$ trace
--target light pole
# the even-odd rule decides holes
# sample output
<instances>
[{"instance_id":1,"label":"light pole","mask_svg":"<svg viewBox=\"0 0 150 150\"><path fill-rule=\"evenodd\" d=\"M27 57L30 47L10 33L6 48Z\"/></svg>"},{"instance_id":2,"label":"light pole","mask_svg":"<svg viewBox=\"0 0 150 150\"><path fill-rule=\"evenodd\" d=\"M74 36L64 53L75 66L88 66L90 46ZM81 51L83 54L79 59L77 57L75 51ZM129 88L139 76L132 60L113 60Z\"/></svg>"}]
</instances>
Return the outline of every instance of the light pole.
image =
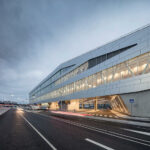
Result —
<instances>
[{"instance_id":1,"label":"light pole","mask_svg":"<svg viewBox=\"0 0 150 150\"><path fill-rule=\"evenodd\" d=\"M9 95L11 96L11 103L12 103L14 95L14 94Z\"/></svg>"}]
</instances>

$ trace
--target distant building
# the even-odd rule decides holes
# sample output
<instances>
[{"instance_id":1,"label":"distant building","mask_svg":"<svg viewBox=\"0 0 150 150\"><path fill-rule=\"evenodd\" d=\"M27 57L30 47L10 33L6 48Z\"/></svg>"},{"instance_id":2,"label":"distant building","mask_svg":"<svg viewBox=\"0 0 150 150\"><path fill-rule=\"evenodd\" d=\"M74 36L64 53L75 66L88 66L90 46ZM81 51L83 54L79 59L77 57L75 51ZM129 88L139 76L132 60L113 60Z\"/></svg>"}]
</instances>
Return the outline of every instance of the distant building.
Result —
<instances>
[{"instance_id":1,"label":"distant building","mask_svg":"<svg viewBox=\"0 0 150 150\"><path fill-rule=\"evenodd\" d=\"M139 116L150 117L150 50L150 26L146 26L118 39L111 42L86 53L72 59L61 64L29 93L30 103L33 104L35 103L40 104L49 104L54 109L58 109L63 101L63 107L66 103L66 109L74 110L83 109L110 109L126 114L130 114L134 116Z\"/></svg>"}]
</instances>

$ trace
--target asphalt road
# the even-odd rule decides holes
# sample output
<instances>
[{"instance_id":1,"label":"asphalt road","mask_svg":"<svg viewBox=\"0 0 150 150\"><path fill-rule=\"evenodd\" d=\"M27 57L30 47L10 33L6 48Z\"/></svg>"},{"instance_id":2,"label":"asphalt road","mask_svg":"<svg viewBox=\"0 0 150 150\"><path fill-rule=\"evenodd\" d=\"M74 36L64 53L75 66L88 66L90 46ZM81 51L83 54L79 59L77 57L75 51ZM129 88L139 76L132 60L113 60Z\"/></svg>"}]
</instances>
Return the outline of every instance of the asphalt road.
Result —
<instances>
[{"instance_id":1,"label":"asphalt road","mask_svg":"<svg viewBox=\"0 0 150 150\"><path fill-rule=\"evenodd\" d=\"M107 150L150 150L150 128L148 128L137 126L126 125L115 123L108 122L104 121L96 121L89 119L75 117L53 116L47 113L36 113L28 112L21 110L10 109L6 114L0 116L0 150L61 150L100 150L98 149Z\"/></svg>"}]
</instances>

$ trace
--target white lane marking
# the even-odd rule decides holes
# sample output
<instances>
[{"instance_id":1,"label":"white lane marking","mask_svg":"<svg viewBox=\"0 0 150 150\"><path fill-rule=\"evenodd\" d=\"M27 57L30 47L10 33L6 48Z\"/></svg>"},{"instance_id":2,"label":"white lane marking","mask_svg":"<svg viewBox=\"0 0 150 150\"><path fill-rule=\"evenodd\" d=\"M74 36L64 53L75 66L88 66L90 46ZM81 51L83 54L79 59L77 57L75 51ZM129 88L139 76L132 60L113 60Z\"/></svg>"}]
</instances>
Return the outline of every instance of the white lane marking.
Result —
<instances>
[{"instance_id":1,"label":"white lane marking","mask_svg":"<svg viewBox=\"0 0 150 150\"><path fill-rule=\"evenodd\" d=\"M124 130L125 130L137 133L145 135L150 136L150 133L148 132L139 131L135 130L122 128Z\"/></svg>"},{"instance_id":2,"label":"white lane marking","mask_svg":"<svg viewBox=\"0 0 150 150\"><path fill-rule=\"evenodd\" d=\"M31 126L33 130L35 130L38 135L50 146L53 150L57 150L44 136L30 123L25 117L21 115L22 118Z\"/></svg>"},{"instance_id":3,"label":"white lane marking","mask_svg":"<svg viewBox=\"0 0 150 150\"><path fill-rule=\"evenodd\" d=\"M98 146L103 148L107 150L115 150L111 148L102 144L92 140L88 138L85 139L85 140Z\"/></svg>"},{"instance_id":4,"label":"white lane marking","mask_svg":"<svg viewBox=\"0 0 150 150\"><path fill-rule=\"evenodd\" d=\"M147 143L150 143L150 141L148 141L141 139L129 136L114 132L103 129L101 129L89 126L83 124L77 123L71 121L67 121L63 119L60 119L59 117L59 119L55 117L54 119L54 117L42 114L33 113L41 116L44 116L48 118L51 118L55 120L64 122L70 124L71 124L75 126L84 128L90 130L101 133L116 137L120 139L122 139L133 142L144 145L150 147L150 146L149 144L145 144ZM141 143L143 142L147 142L145 143ZM140 140L141 142L139 142ZM136 140L138 141L135 141Z\"/></svg>"},{"instance_id":5,"label":"white lane marking","mask_svg":"<svg viewBox=\"0 0 150 150\"><path fill-rule=\"evenodd\" d=\"M43 114L36 114L39 115L44 116L48 118L51 118L55 120L60 121L71 124L77 126L89 129L95 131L102 133L103 133L113 136L121 138L123 138L119 136L122 136L128 139L125 140L131 140L127 138L130 138L136 140L138 140L144 142L150 143L150 141L145 140L134 137L133 137L126 135L118 133L112 131L104 130L106 129L101 129L94 127L89 126L79 123L78 123L71 121L67 121L61 118L61 120L59 117L59 119L55 117L50 116Z\"/></svg>"}]
</instances>

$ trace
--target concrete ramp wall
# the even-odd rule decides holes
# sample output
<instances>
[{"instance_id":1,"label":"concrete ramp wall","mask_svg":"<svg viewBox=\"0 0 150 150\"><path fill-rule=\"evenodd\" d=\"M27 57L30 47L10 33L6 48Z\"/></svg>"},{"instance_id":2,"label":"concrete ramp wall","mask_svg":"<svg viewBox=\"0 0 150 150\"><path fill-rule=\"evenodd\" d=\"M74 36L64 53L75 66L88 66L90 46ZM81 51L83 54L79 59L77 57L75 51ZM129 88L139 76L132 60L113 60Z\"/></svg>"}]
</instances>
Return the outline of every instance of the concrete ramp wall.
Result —
<instances>
[{"instance_id":1,"label":"concrete ramp wall","mask_svg":"<svg viewBox=\"0 0 150 150\"><path fill-rule=\"evenodd\" d=\"M133 116L146 117L150 117L150 90L146 91L144 91L133 93L124 94L120 95L125 104L128 109L130 114ZM130 101L130 99L134 99L134 103L131 104Z\"/></svg>"}]
</instances>

